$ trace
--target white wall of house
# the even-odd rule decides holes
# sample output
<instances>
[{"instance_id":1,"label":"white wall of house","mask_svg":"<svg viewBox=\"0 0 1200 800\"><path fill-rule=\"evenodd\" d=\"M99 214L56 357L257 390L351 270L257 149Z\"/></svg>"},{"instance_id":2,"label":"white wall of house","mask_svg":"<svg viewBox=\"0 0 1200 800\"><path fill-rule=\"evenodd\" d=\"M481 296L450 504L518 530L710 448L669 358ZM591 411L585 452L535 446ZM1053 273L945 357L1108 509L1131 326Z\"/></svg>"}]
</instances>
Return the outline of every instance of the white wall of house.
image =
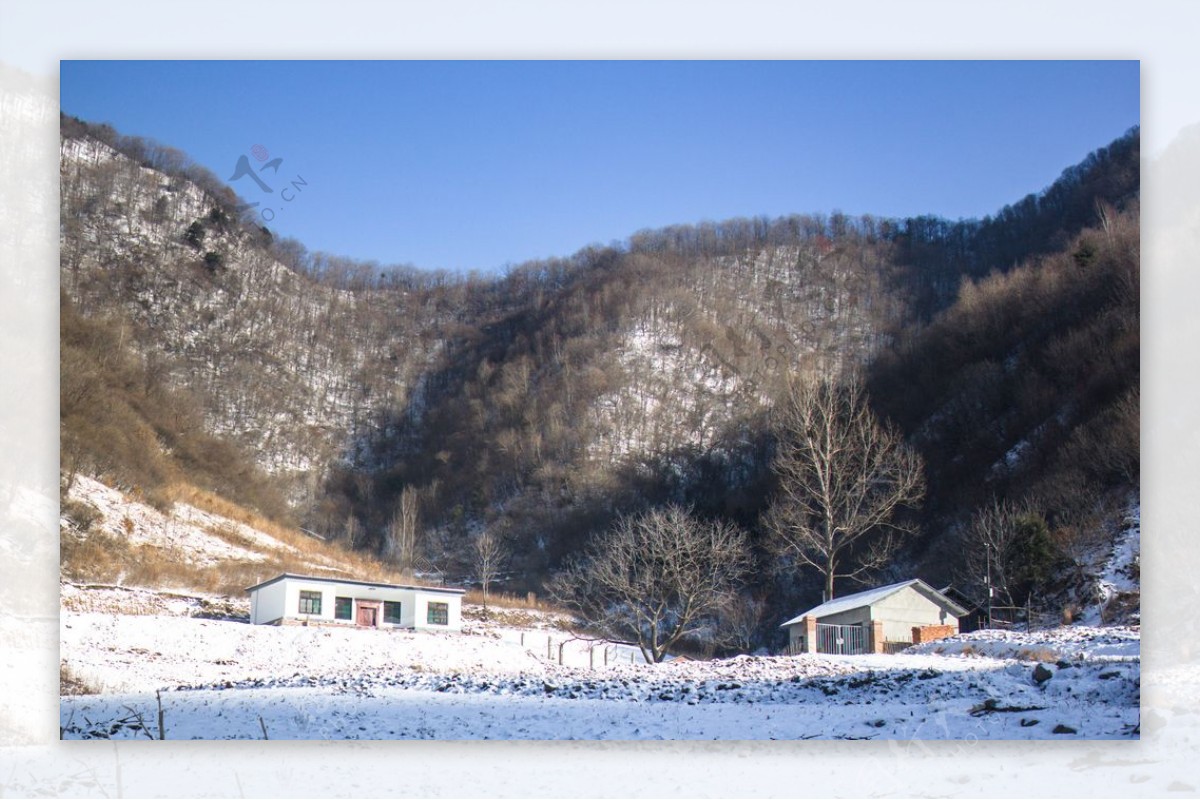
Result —
<instances>
[{"instance_id":1,"label":"white wall of house","mask_svg":"<svg viewBox=\"0 0 1200 800\"><path fill-rule=\"evenodd\" d=\"M265 624L274 622L282 618L286 612L286 587L283 582L278 582L251 592L251 624Z\"/></svg>"},{"instance_id":2,"label":"white wall of house","mask_svg":"<svg viewBox=\"0 0 1200 800\"><path fill-rule=\"evenodd\" d=\"M418 589L414 593L414 601L413 605L415 610L413 627L422 629L441 630L460 630L462 625L461 620L461 597L438 593L422 591ZM431 615L429 603L446 603L446 624L430 621L441 618L435 613Z\"/></svg>"},{"instance_id":3,"label":"white wall of house","mask_svg":"<svg viewBox=\"0 0 1200 800\"><path fill-rule=\"evenodd\" d=\"M915 588L907 587L876 602L871 609L872 618L883 622L884 640L889 641L912 641L912 627L931 625L952 625L957 632L958 619Z\"/></svg>"},{"instance_id":4,"label":"white wall of house","mask_svg":"<svg viewBox=\"0 0 1200 800\"><path fill-rule=\"evenodd\" d=\"M294 577L288 577L251 591L251 622L255 624L273 623L283 618L352 626L358 625L359 609L364 603L370 605L379 604L376 614L377 628L397 627L461 631L461 594L456 592L441 592L413 587L376 586L308 580ZM320 612L302 611L301 601L303 593L318 593L320 597ZM445 625L430 621L429 606L431 602L445 604ZM350 598L348 618L337 618L338 598ZM400 622L388 621L388 603L400 603Z\"/></svg>"}]
</instances>

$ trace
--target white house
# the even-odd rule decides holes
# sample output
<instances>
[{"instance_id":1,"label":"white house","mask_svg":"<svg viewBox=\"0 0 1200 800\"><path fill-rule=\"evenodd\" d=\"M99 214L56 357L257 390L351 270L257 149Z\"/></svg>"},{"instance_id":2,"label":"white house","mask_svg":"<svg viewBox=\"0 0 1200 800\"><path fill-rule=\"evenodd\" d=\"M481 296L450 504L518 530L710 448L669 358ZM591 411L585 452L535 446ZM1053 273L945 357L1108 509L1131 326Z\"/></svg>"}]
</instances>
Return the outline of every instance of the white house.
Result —
<instances>
[{"instance_id":1,"label":"white house","mask_svg":"<svg viewBox=\"0 0 1200 800\"><path fill-rule=\"evenodd\" d=\"M789 652L814 652L846 654L887 651L898 644L909 645L958 633L958 618L968 611L918 578L834 599L812 608L782 624L789 634Z\"/></svg>"},{"instance_id":2,"label":"white house","mask_svg":"<svg viewBox=\"0 0 1200 800\"><path fill-rule=\"evenodd\" d=\"M462 589L377 583L336 578L305 576L285 573L246 589L251 594L251 624L323 624L381 628L397 627L436 630L461 630Z\"/></svg>"}]
</instances>

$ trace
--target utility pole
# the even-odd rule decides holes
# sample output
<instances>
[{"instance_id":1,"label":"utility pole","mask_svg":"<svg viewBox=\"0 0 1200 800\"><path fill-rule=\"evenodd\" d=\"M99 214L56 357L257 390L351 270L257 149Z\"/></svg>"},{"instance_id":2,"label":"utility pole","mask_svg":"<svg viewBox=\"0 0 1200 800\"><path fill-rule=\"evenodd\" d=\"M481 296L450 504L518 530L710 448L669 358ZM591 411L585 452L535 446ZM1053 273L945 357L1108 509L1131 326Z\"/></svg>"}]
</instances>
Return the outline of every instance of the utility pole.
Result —
<instances>
[{"instance_id":1,"label":"utility pole","mask_svg":"<svg viewBox=\"0 0 1200 800\"><path fill-rule=\"evenodd\" d=\"M993 590L991 578L990 559L990 553L991 547L990 543L985 543L986 565L987 606L987 613L988 629L993 629Z\"/></svg>"}]
</instances>

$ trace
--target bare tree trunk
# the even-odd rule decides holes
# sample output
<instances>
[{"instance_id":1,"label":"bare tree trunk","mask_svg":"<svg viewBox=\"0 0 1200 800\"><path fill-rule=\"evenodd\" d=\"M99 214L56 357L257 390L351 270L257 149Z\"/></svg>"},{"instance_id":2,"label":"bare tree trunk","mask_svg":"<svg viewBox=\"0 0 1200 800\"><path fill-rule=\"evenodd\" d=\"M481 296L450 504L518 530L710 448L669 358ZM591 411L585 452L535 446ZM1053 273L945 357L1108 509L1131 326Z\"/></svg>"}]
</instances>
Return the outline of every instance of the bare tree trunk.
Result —
<instances>
[{"instance_id":1,"label":"bare tree trunk","mask_svg":"<svg viewBox=\"0 0 1200 800\"><path fill-rule=\"evenodd\" d=\"M480 581L484 599L484 614L486 618L488 611L487 604L491 584L499 574L503 564L507 561L511 554L509 546L500 533L492 528L487 528L476 537L474 544L476 568L477 574Z\"/></svg>"},{"instance_id":2,"label":"bare tree trunk","mask_svg":"<svg viewBox=\"0 0 1200 800\"><path fill-rule=\"evenodd\" d=\"M389 522L385 550L387 557L393 560L400 572L411 577L414 571L418 548L419 500L417 488L407 484L401 492L400 503Z\"/></svg>"}]
</instances>

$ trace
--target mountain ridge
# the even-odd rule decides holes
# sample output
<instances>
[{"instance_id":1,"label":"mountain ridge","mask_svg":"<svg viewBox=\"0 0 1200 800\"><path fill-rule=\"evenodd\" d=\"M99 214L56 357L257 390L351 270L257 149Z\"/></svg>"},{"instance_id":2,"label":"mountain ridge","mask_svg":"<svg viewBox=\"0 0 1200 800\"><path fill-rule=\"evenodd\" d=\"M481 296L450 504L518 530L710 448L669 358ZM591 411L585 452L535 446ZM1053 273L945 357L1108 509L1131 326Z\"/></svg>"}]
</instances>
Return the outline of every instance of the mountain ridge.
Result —
<instances>
[{"instance_id":1,"label":"mountain ridge","mask_svg":"<svg viewBox=\"0 0 1200 800\"><path fill-rule=\"evenodd\" d=\"M544 575L621 512L668 500L690 503L703 515L728 516L753 530L772 492L770 410L793 374L872 369L883 414L903 420L912 437L927 420L923 393L906 392L910 412L885 389L918 343L946 336L946 314L988 278L1079 253L1086 225L1136 218L1137 129L1064 171L1058 182L982 220L890 219L839 214L742 219L637 232L617 247L588 247L570 257L524 263L491 280L358 263L308 251L234 215L236 198L160 146L140 140L130 147L117 134L63 118L63 299L84 317L120 319L149 375L195 396L208 432L237 441L278 483L299 523L354 548L386 551L388 523L407 487L420 499L425 546L451 574L470 575L467 541L486 526L503 530L515 543L514 588L539 588ZM924 520L942 537L962 521L966 500L952 495Z\"/></svg>"}]
</instances>

